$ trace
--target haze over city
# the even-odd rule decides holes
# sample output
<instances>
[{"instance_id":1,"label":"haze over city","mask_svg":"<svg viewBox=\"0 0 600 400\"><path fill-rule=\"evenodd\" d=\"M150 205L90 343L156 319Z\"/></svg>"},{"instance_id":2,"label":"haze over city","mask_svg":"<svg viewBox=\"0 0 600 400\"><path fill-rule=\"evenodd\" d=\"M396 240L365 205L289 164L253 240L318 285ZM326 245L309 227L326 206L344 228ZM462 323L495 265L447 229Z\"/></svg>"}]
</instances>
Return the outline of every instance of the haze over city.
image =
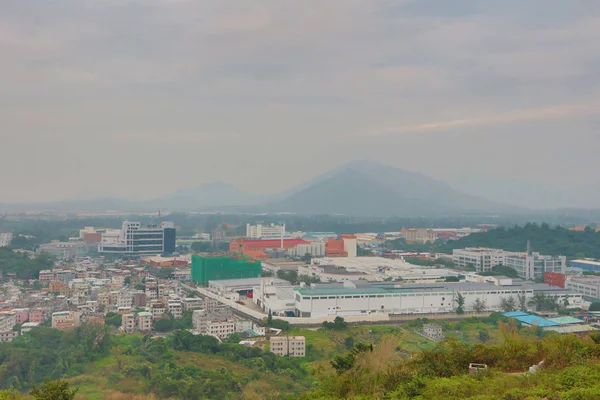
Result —
<instances>
[{"instance_id":1,"label":"haze over city","mask_svg":"<svg viewBox=\"0 0 600 400\"><path fill-rule=\"evenodd\" d=\"M4 184L12 190L0 190L0 202L28 202L100 197L150 198L220 179L253 194L271 194L290 188L354 159L369 159L446 181L460 191L506 202L520 192L519 205L599 207L600 195L597 172L600 112L599 72L600 4L596 1L376 1L342 0L322 2L242 1L60 1L3 2L0 15L1 91L0 96L0 166Z\"/></svg>"}]
</instances>

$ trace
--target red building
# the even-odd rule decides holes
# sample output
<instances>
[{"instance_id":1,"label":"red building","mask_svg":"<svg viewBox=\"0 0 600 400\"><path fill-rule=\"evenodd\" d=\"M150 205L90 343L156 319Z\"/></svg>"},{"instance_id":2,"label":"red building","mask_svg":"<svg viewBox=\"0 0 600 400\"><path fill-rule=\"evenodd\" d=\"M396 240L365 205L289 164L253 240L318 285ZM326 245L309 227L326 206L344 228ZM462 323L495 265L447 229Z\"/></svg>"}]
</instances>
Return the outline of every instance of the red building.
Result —
<instances>
[{"instance_id":1,"label":"red building","mask_svg":"<svg viewBox=\"0 0 600 400\"><path fill-rule=\"evenodd\" d=\"M552 272L545 272L544 275L544 283L550 285L550 286L554 286L562 288L565 288L566 277L564 274Z\"/></svg>"}]
</instances>

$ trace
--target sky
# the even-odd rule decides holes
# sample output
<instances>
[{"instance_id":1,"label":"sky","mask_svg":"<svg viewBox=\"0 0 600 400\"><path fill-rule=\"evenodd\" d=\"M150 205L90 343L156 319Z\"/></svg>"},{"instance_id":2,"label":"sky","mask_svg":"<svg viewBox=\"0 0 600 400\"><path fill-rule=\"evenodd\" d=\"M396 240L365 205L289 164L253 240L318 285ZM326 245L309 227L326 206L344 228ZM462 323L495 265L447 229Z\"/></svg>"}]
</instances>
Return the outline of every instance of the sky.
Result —
<instances>
[{"instance_id":1,"label":"sky","mask_svg":"<svg viewBox=\"0 0 600 400\"><path fill-rule=\"evenodd\" d=\"M513 190L526 190L532 204L548 195L564 206L600 207L600 2L596 0L293 0L36 0L22 1L0 0L0 202L25 202L101 196L147 198L221 179L251 193L276 193L354 159L369 159L445 180L461 190L499 196Z\"/></svg>"}]
</instances>

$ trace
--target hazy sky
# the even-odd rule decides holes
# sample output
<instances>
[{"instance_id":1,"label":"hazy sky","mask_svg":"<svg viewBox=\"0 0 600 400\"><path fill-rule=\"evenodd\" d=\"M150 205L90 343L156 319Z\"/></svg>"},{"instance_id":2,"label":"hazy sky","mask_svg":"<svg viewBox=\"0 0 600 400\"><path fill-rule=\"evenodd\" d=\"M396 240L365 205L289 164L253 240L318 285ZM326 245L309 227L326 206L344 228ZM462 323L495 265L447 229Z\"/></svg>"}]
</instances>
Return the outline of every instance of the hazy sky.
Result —
<instances>
[{"instance_id":1,"label":"hazy sky","mask_svg":"<svg viewBox=\"0 0 600 400\"><path fill-rule=\"evenodd\" d=\"M80 196L112 195L149 197L214 180L224 180L252 192L277 192L345 162L365 157L446 180L492 179L538 181L543 185L600 186L600 1L594 0L294 0L88 0L26 1L0 0L0 201L38 201Z\"/></svg>"}]
</instances>

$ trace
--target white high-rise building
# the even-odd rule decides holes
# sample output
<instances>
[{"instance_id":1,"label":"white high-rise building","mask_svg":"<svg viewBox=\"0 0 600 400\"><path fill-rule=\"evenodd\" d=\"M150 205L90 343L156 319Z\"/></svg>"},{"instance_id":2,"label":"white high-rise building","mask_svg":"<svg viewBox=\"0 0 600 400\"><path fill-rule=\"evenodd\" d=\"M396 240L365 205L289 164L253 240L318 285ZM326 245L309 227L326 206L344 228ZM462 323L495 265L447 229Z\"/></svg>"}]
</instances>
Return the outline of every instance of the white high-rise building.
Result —
<instances>
[{"instance_id":1,"label":"white high-rise building","mask_svg":"<svg viewBox=\"0 0 600 400\"><path fill-rule=\"evenodd\" d=\"M539 253L506 253L503 264L516 270L520 278L528 280L543 279L545 272L552 272L565 274L566 270L566 256L560 256L556 257L544 255L540 255Z\"/></svg>"},{"instance_id":2,"label":"white high-rise building","mask_svg":"<svg viewBox=\"0 0 600 400\"><path fill-rule=\"evenodd\" d=\"M4 232L0 232L0 247L6 247L10 246L13 236L13 234L9 232L8 233Z\"/></svg>"},{"instance_id":3,"label":"white high-rise building","mask_svg":"<svg viewBox=\"0 0 600 400\"><path fill-rule=\"evenodd\" d=\"M152 225L142 226L140 222L123 221L122 228L116 242L103 240L98 246L98 251L102 253L133 254L150 254L171 253L175 251L176 236L175 227L172 222L162 222L161 225Z\"/></svg>"},{"instance_id":4,"label":"white high-rise building","mask_svg":"<svg viewBox=\"0 0 600 400\"><path fill-rule=\"evenodd\" d=\"M285 236L285 224L276 224L264 225L260 224L254 225L246 224L246 237L252 239L281 238L279 237Z\"/></svg>"}]
</instances>

